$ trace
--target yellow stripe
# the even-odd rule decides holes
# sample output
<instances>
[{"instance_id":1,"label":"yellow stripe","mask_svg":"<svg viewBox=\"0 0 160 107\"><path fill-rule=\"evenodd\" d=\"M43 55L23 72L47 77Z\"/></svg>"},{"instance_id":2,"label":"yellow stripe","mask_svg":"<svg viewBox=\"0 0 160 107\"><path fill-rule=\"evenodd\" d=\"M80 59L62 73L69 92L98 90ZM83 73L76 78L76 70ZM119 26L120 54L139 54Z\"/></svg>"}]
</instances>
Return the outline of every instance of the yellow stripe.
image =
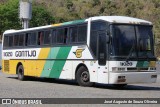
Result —
<instances>
[{"instance_id":1,"label":"yellow stripe","mask_svg":"<svg viewBox=\"0 0 160 107\"><path fill-rule=\"evenodd\" d=\"M52 26L59 26L63 24L61 23L57 24L52 24Z\"/></svg>"},{"instance_id":2,"label":"yellow stripe","mask_svg":"<svg viewBox=\"0 0 160 107\"><path fill-rule=\"evenodd\" d=\"M38 59L39 59L37 62L37 75L39 78L43 70L43 68L45 64L46 60L44 59L47 59L48 56L50 51L50 48L45 48L41 49ZM40 60L41 59L43 60Z\"/></svg>"}]
</instances>

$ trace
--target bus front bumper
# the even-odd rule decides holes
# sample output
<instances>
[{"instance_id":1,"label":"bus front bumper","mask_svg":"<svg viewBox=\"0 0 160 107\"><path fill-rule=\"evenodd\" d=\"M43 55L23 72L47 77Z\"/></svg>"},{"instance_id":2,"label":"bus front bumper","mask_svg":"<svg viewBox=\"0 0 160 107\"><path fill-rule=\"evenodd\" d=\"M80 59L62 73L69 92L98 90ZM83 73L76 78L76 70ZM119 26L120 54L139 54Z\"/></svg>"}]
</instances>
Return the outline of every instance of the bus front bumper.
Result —
<instances>
[{"instance_id":1,"label":"bus front bumper","mask_svg":"<svg viewBox=\"0 0 160 107\"><path fill-rule=\"evenodd\" d=\"M121 73L120 71L120 73L116 73L110 72L109 79L109 84L125 84L140 83L155 83L157 79L157 73L155 72L125 72Z\"/></svg>"}]
</instances>

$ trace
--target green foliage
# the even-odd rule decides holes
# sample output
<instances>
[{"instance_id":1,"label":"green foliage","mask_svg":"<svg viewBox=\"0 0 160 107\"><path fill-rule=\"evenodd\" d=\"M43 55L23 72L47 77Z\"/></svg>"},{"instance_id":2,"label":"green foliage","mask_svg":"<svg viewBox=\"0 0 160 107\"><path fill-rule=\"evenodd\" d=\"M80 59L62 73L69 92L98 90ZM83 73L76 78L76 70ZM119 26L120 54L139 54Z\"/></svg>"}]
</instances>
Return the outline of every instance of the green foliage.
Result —
<instances>
[{"instance_id":1,"label":"green foliage","mask_svg":"<svg viewBox=\"0 0 160 107\"><path fill-rule=\"evenodd\" d=\"M50 14L47 10L46 12L46 10L43 6L39 6L33 5L32 16L32 18L30 22L30 27L33 27L46 25L53 24L54 23L54 19Z\"/></svg>"},{"instance_id":2,"label":"green foliage","mask_svg":"<svg viewBox=\"0 0 160 107\"><path fill-rule=\"evenodd\" d=\"M8 0L10 1L4 4L0 4L0 33L3 34L1 33L8 29L21 28L20 22L18 18L18 0Z\"/></svg>"},{"instance_id":3,"label":"green foliage","mask_svg":"<svg viewBox=\"0 0 160 107\"><path fill-rule=\"evenodd\" d=\"M2 2L1 0L0 9L0 32L1 36L2 34L5 30L12 29L21 29L22 27L21 22L19 18L19 0L9 0L5 2ZM35 5L37 4L33 2L32 9L33 7L32 20L30 22L30 27L34 27L39 26L46 25L54 23L54 20L53 15L52 17L49 11L47 11L47 9L42 5Z\"/></svg>"}]
</instances>

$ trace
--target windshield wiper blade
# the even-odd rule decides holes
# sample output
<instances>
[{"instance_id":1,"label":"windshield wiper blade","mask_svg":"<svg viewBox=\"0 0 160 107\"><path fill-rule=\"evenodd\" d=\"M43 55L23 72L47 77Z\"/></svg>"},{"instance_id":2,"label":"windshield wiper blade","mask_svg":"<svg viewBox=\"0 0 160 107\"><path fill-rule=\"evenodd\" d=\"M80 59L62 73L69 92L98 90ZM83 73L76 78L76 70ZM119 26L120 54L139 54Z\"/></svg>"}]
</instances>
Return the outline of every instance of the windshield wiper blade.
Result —
<instances>
[{"instance_id":1,"label":"windshield wiper blade","mask_svg":"<svg viewBox=\"0 0 160 107\"><path fill-rule=\"evenodd\" d=\"M126 59L126 61L127 63L131 55L135 49L135 43L133 43L132 48L131 48L129 53Z\"/></svg>"}]
</instances>

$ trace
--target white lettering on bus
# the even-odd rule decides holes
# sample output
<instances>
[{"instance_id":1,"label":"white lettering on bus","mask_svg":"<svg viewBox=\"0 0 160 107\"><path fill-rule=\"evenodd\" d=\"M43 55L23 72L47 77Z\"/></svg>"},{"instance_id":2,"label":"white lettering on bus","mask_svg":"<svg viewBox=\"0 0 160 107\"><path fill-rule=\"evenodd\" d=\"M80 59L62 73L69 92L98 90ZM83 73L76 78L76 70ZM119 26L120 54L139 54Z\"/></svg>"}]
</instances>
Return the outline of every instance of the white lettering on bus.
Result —
<instances>
[{"instance_id":1,"label":"white lettering on bus","mask_svg":"<svg viewBox=\"0 0 160 107\"><path fill-rule=\"evenodd\" d=\"M24 51L16 51L15 54L16 57L36 57L36 50L26 51L28 50Z\"/></svg>"},{"instance_id":2,"label":"white lettering on bus","mask_svg":"<svg viewBox=\"0 0 160 107\"><path fill-rule=\"evenodd\" d=\"M7 57L12 57L13 55L13 53L11 52L4 52L4 56Z\"/></svg>"}]
</instances>

